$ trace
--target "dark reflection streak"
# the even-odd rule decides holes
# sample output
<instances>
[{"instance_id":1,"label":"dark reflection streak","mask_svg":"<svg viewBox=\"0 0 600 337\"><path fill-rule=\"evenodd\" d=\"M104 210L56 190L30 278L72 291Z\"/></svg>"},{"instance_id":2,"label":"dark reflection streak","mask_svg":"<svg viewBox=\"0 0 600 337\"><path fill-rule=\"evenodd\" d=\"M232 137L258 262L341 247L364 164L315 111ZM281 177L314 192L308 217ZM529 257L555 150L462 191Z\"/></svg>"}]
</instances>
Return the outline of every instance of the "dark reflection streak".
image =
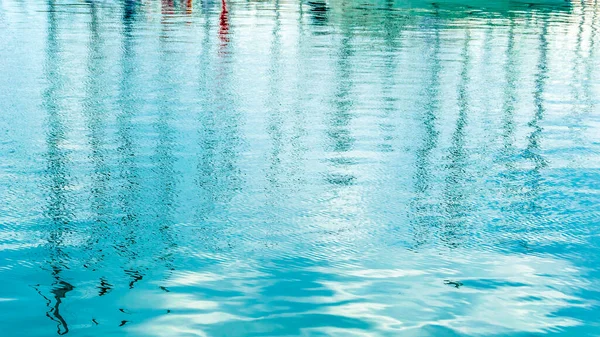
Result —
<instances>
[{"instance_id":1,"label":"dark reflection streak","mask_svg":"<svg viewBox=\"0 0 600 337\"><path fill-rule=\"evenodd\" d=\"M62 111L60 92L65 82L61 67L61 52L59 43L58 26L54 1L48 1L47 26L48 24L45 69L45 77L48 82L48 87L43 93L43 106L47 114L47 126L46 139L47 151L46 158L47 164L45 175L49 182L44 186L49 186L47 202L45 210L45 216L50 222L48 228L49 232L47 240L49 252L48 262L54 281L51 292L54 298L54 305L51 307L51 301L46 296L42 295L47 302L48 309L46 316L57 323L57 332L60 336L69 332L68 324L60 312L60 307L68 292L74 289L74 286L63 280L60 275L63 269L67 268L64 261L69 257L63 250L64 237L70 230L72 219L72 206L66 192L70 184L69 160L67 152L63 148L63 143L67 140ZM40 289L36 287L37 291L41 294Z\"/></svg>"},{"instance_id":2,"label":"dark reflection streak","mask_svg":"<svg viewBox=\"0 0 600 337\"><path fill-rule=\"evenodd\" d=\"M265 173L268 183L265 187L266 205L266 209L270 210L265 217L266 224L269 226L265 245L269 245L275 241L267 236L275 234L275 230L271 226L275 225L279 222L278 219L279 209L277 205L286 200L289 196L285 188L290 185L280 181L285 178L289 178L290 172L284 172L285 159L281 159L284 153L284 133L283 129L284 121L284 114L288 111L282 111L281 106L281 94L282 87L280 62L281 58L280 9L279 0L275 0L274 13L274 22L271 34L272 38L270 49L269 90L266 106L268 113L267 129L266 132L271 141L271 149L268 160L269 165Z\"/></svg>"},{"instance_id":3,"label":"dark reflection streak","mask_svg":"<svg viewBox=\"0 0 600 337\"><path fill-rule=\"evenodd\" d=\"M113 285L108 282L104 277L101 277L100 280L100 284L98 288L99 289L99 293L98 296L103 296L111 292L113 288Z\"/></svg>"},{"instance_id":4,"label":"dark reflection streak","mask_svg":"<svg viewBox=\"0 0 600 337\"><path fill-rule=\"evenodd\" d=\"M129 287L129 289L133 289L135 284L143 279L143 276L139 271L135 270L124 270L124 271L131 279L128 285Z\"/></svg>"},{"instance_id":5,"label":"dark reflection streak","mask_svg":"<svg viewBox=\"0 0 600 337\"><path fill-rule=\"evenodd\" d=\"M517 179L518 175L518 169L515 164L515 159L518 153L514 144L516 127L515 122L515 116L517 101L517 90L520 76L517 70L518 62L517 53L515 46L515 21L513 15L509 19L509 26L504 69L505 79L503 106L502 129L502 135L503 145L498 159L504 166L501 176L501 180L502 192L507 203L500 207L504 215L503 219L510 219L510 216L520 211L515 206L514 201L519 197L522 190L521 182ZM502 225L510 225L513 221L502 221ZM513 231L512 225L507 231Z\"/></svg>"},{"instance_id":6,"label":"dark reflection streak","mask_svg":"<svg viewBox=\"0 0 600 337\"><path fill-rule=\"evenodd\" d=\"M54 298L55 305L51 306L52 300L47 297L36 287L36 291L46 300L46 305L50 308L46 315L49 318L57 323L57 334L64 335L68 333L69 331L68 325L66 321L60 313L60 305L62 304L62 300L66 298L66 294L74 289L75 287L68 283L60 279L58 275L61 271L58 269L54 271L54 276L56 280L51 291Z\"/></svg>"},{"instance_id":7,"label":"dark reflection streak","mask_svg":"<svg viewBox=\"0 0 600 337\"><path fill-rule=\"evenodd\" d=\"M267 133L270 137L272 141L271 153L269 160L269 168L267 172L266 177L270 187L265 193L269 198L279 196L279 192L275 194L273 190L279 190L282 186L279 180L282 176L282 161L281 156L283 149L283 133L282 129L283 125L283 113L280 108L281 98L279 94L281 90L281 73L279 64L281 57L281 45L279 0L275 0L274 19L274 24L272 32L272 41L270 51L270 78L269 85L270 89L268 97L267 108L269 112ZM270 202L276 202L273 198Z\"/></svg>"},{"instance_id":8,"label":"dark reflection streak","mask_svg":"<svg viewBox=\"0 0 600 337\"><path fill-rule=\"evenodd\" d=\"M470 34L469 28L467 28L462 54L462 68L458 88L458 116L455 129L451 139L451 145L449 150L447 167L448 173L445 180L446 184L444 191L444 205L447 216L443 230L441 240L452 249L458 247L465 238L466 230L465 226L466 206L463 201L467 196L464 190L466 179L466 174L468 154L465 149L465 129L467 125L469 109L468 95L470 60L469 50Z\"/></svg>"},{"instance_id":9,"label":"dark reflection streak","mask_svg":"<svg viewBox=\"0 0 600 337\"><path fill-rule=\"evenodd\" d=\"M523 156L526 159L531 161L534 166L529 172L526 172L526 179L525 184L528 188L528 192L526 195L528 201L526 205L528 211L533 211L538 209L536 198L540 192L540 186L542 178L540 171L547 166L546 160L540 153L540 141L543 129L540 124L543 120L545 114L544 97L546 82L548 70L547 63L548 43L547 39L548 29L548 21L547 19L543 21L542 31L539 36L540 40L539 50L540 54L534 83L535 87L533 95L535 108L534 115L528 126L533 130L528 137L528 143Z\"/></svg>"},{"instance_id":10,"label":"dark reflection streak","mask_svg":"<svg viewBox=\"0 0 600 337\"><path fill-rule=\"evenodd\" d=\"M303 27L304 10L303 5L303 1L298 1L298 26L301 31L303 31L304 25Z\"/></svg>"},{"instance_id":11,"label":"dark reflection streak","mask_svg":"<svg viewBox=\"0 0 600 337\"><path fill-rule=\"evenodd\" d=\"M431 65L426 87L423 94L425 98L422 117L424 133L421 147L416 150L415 174L414 179L415 197L411 204L414 209L414 219L412 219L413 241L414 239L413 250L427 243L430 231L439 226L434 217L429 215L433 211L431 203L427 203L431 188L431 175L432 165L430 157L432 152L438 145L439 132L436 127L437 115L439 113L440 99L440 74L442 70L442 64L440 60L441 47L440 28L437 24L430 28L435 30L432 41L427 41L430 48L428 60L427 64Z\"/></svg>"},{"instance_id":12,"label":"dark reflection streak","mask_svg":"<svg viewBox=\"0 0 600 337\"><path fill-rule=\"evenodd\" d=\"M379 127L383 135L383 140L378 146L380 151L386 152L390 152L394 151L393 144L394 136L396 133L396 126L392 124L393 114L396 110L396 95L397 85L396 81L398 60L396 58L401 47L398 41L401 35L403 20L394 15L393 7L394 5L394 0L386 0L386 6L387 10L383 18L384 40L386 52L384 66L381 68L384 76L383 81L384 101L385 101L382 118Z\"/></svg>"},{"instance_id":13,"label":"dark reflection streak","mask_svg":"<svg viewBox=\"0 0 600 337\"><path fill-rule=\"evenodd\" d=\"M354 146L355 139L351 136L350 125L353 118L351 109L354 102L351 97L352 85L353 87L350 59L353 53L351 42L352 36L351 27L347 21L342 22L342 31L339 51L337 53L338 59L336 65L336 77L335 82L337 86L334 99L334 111L327 117L329 125L326 132L330 142L331 151L334 153L329 159L334 168L342 169L342 172L328 172L326 178L327 182L333 185L343 187L352 185L355 181L355 176L343 171L353 164L351 159L344 158L343 153L351 151Z\"/></svg>"},{"instance_id":14,"label":"dark reflection streak","mask_svg":"<svg viewBox=\"0 0 600 337\"><path fill-rule=\"evenodd\" d=\"M121 218L119 222L121 234L124 238L124 242L119 243L115 242L115 248L119 254L125 256L128 264L137 259L137 255L135 246L137 242L136 238L139 227L139 215L136 209L140 200L139 195L140 176L136 160L136 147L135 136L131 133L135 126L132 121L136 109L133 105L135 100L136 81L132 78L137 72L135 64L136 56L134 49L135 38L133 28L136 22L137 10L135 1L130 0L123 2L122 54L121 63L122 71L120 85L120 96L118 102L120 110L116 118L118 142L117 151L120 157L119 162L119 189L118 202L121 209ZM126 274L134 279L138 272L124 270Z\"/></svg>"},{"instance_id":15,"label":"dark reflection streak","mask_svg":"<svg viewBox=\"0 0 600 337\"><path fill-rule=\"evenodd\" d=\"M589 41L590 49L586 65L586 70L587 78L585 83L586 93L587 96L590 101L589 108L590 111L594 111L594 106L593 95L591 91L592 87L593 79L593 71L595 68L594 63L596 51L596 43L598 40L598 27L600 24L598 17L598 12L600 9L597 0L595 0L592 6L592 10L593 12L591 21L591 25L590 42Z\"/></svg>"},{"instance_id":16,"label":"dark reflection streak","mask_svg":"<svg viewBox=\"0 0 600 337\"><path fill-rule=\"evenodd\" d=\"M240 190L242 179L238 164L239 156L239 148L241 141L239 133L239 115L235 109L234 102L235 92L232 86L231 75L233 71L231 67L233 58L230 36L230 30L229 11L226 0L221 0L221 14L219 20L219 34L220 43L218 53L216 80L212 85L214 110L211 111L211 117L219 126L213 130L213 149L218 149L217 158L218 162L213 162L212 173L215 179L226 179L215 185L219 191L219 197L222 201L229 200ZM219 170L218 174L215 169Z\"/></svg>"},{"instance_id":17,"label":"dark reflection streak","mask_svg":"<svg viewBox=\"0 0 600 337\"><path fill-rule=\"evenodd\" d=\"M581 0L580 4L581 12L579 16L579 21L577 33L576 38L576 42L575 61L573 65L573 69L577 69L579 64L581 63L581 59L583 58L582 51L583 37L583 33L585 25L586 17L586 7L585 0Z\"/></svg>"},{"instance_id":18,"label":"dark reflection streak","mask_svg":"<svg viewBox=\"0 0 600 337\"><path fill-rule=\"evenodd\" d=\"M581 12L579 16L579 22L575 42L576 46L575 51L575 56L573 61L571 70L573 77L569 84L573 98L571 117L575 120L573 121L577 126L581 126L581 113L580 104L582 104L582 100L580 86L584 86L584 84L581 80L583 75L582 70L582 64L584 59L583 54L583 36L586 18L585 5L585 1L583 0L580 3ZM577 127L575 128L571 128L573 137L581 144L581 134Z\"/></svg>"},{"instance_id":19,"label":"dark reflection streak","mask_svg":"<svg viewBox=\"0 0 600 337\"><path fill-rule=\"evenodd\" d=\"M496 53L493 41L495 28L493 23L493 19L489 19L486 23L487 29L484 30L483 43L483 56L481 62L484 66L480 68L484 71L483 78L488 78L490 73L494 71L490 66L495 64L493 57ZM490 130L495 130L499 127L489 118L497 115L493 111L495 103L488 107L484 107L484 112L481 116L483 126ZM493 95L498 91L492 90L482 90L482 93L478 97L485 102L493 102L494 98ZM481 151L491 151L490 147L491 144L481 141L482 147ZM490 138L490 142L495 142L498 133L493 133ZM502 84L496 83L489 83L488 85L500 86Z\"/></svg>"},{"instance_id":20,"label":"dark reflection streak","mask_svg":"<svg viewBox=\"0 0 600 337\"><path fill-rule=\"evenodd\" d=\"M351 108L353 104L353 100L350 95L352 90L351 69L350 59L353 53L351 42L352 38L352 33L348 23L344 21L342 29L340 49L337 53L338 59L336 66L336 80L337 86L334 101L336 109L330 119L330 126L327 132L328 136L332 142L332 150L337 153L347 152L351 150L354 144L354 140L348 128L352 118ZM346 164L342 162L338 164Z\"/></svg>"},{"instance_id":21,"label":"dark reflection streak","mask_svg":"<svg viewBox=\"0 0 600 337\"><path fill-rule=\"evenodd\" d=\"M585 111L587 115L593 112L595 107L594 96L592 92L593 74L596 49L597 33L599 21L597 16L598 10L597 2L595 2L590 4L592 13L590 28L589 52L585 61L585 77L581 80L584 91L586 106ZM588 8L587 5L583 14L587 12Z\"/></svg>"},{"instance_id":22,"label":"dark reflection streak","mask_svg":"<svg viewBox=\"0 0 600 337\"><path fill-rule=\"evenodd\" d=\"M214 208L216 199L216 190L210 186L215 185L213 180L215 167L215 142L213 138L215 133L215 124L212 115L212 99L214 92L211 88L211 82L208 77L210 72L209 65L211 60L210 53L210 36L211 31L210 18L206 8L204 20L204 38L201 44L202 50L198 63L199 73L199 96L203 99L200 104L203 109L200 112L198 118L200 125L198 133L199 147L200 148L197 165L198 175L196 179L200 192L199 199L201 203L200 207L197 207L196 221L200 223L204 221Z\"/></svg>"},{"instance_id":23,"label":"dark reflection streak","mask_svg":"<svg viewBox=\"0 0 600 337\"><path fill-rule=\"evenodd\" d=\"M136 0L123 0L123 11L122 22L124 26L123 32L124 36L131 36L133 20L135 19L137 8Z\"/></svg>"},{"instance_id":24,"label":"dark reflection streak","mask_svg":"<svg viewBox=\"0 0 600 337\"><path fill-rule=\"evenodd\" d=\"M53 223L66 229L71 220L69 202L64 192L69 185L68 155L61 146L66 140L66 128L62 118L60 102L60 91L65 80L59 65L60 49L58 42L58 31L56 15L53 10L54 6L53 2L49 1L50 9L48 15L48 29L46 71L45 76L50 84L43 94L43 104L48 116L48 128L46 142L48 149L46 174L51 181L47 209L47 215ZM52 233L62 236L62 229ZM59 241L52 241L58 244Z\"/></svg>"},{"instance_id":25,"label":"dark reflection streak","mask_svg":"<svg viewBox=\"0 0 600 337\"><path fill-rule=\"evenodd\" d=\"M297 42L297 53L295 57L300 64L296 70L294 77L297 81L295 87L296 93L293 94L295 101L292 105L293 128L291 133L293 138L290 140L291 152L290 164L288 168L291 175L293 176L294 182L290 184L290 192L297 194L305 186L304 170L302 166L304 163L306 148L304 141L304 137L306 134L306 120L305 101L308 91L306 87L306 77L302 75L304 69L302 65L307 58L302 51L308 49L305 45L307 37L303 22L304 18L304 14L302 1L299 1L298 16L297 26L299 30Z\"/></svg>"},{"instance_id":26,"label":"dark reflection streak","mask_svg":"<svg viewBox=\"0 0 600 337\"><path fill-rule=\"evenodd\" d=\"M547 77L547 51L548 46L547 37L548 21L544 20L542 30L539 36L540 40L539 49L540 54L534 79L534 88L533 97L535 110L534 115L528 126L533 130L527 137L528 143L520 158L529 161L533 164L533 168L529 169L514 169L514 173L521 173L521 179L519 179L514 187L514 193L518 195L520 200L512 205L509 211L513 213L518 213L525 214L532 217L529 223L536 223L540 220L537 211L542 210L537 199L541 192L540 187L542 179L540 170L546 166L545 158L539 152L539 142L543 129L539 124L543 119L545 111L543 96L545 89L545 81ZM527 235L520 237L518 244L528 251L529 248ZM525 232L536 230L535 227L522 227Z\"/></svg>"},{"instance_id":27,"label":"dark reflection streak","mask_svg":"<svg viewBox=\"0 0 600 337\"><path fill-rule=\"evenodd\" d=\"M172 270L173 266L171 256L173 248L175 248L175 242L172 236L171 229L174 223L173 218L176 204L175 203L177 196L177 183L174 165L176 159L173 153L175 144L175 131L171 125L173 119L172 112L177 106L177 101L172 98L172 94L180 91L175 89L170 92L167 90L161 90L162 96L159 100L158 109L158 116L155 126L158 136L158 141L155 152L155 157L153 161L157 166L156 171L158 184L160 185L158 189L161 193L157 193L157 197L155 210L156 215L155 217L159 224L158 231L165 246L164 251L158 259L166 263L167 267ZM167 46L169 39L159 39L159 45L160 55L158 77L155 81L157 83L166 82L160 87L165 88L172 88L175 71L171 66L172 61L169 57ZM169 31L163 31L163 36L168 37Z\"/></svg>"},{"instance_id":28,"label":"dark reflection streak","mask_svg":"<svg viewBox=\"0 0 600 337\"><path fill-rule=\"evenodd\" d=\"M210 8L209 7L209 3L212 1L210 0L197 0L200 1L202 9L202 13L204 14L205 18L207 18L209 13Z\"/></svg>"},{"instance_id":29,"label":"dark reflection streak","mask_svg":"<svg viewBox=\"0 0 600 337\"><path fill-rule=\"evenodd\" d=\"M89 233L86 251L90 253L90 260L85 264L89 267L103 259L103 251L99 244L102 237L106 236L109 220L107 215L111 211L108 209L109 203L107 193L110 180L110 174L106 159L104 124L105 113L107 109L100 103L104 100L98 98L102 93L100 77L103 72L100 62L103 58L102 51L104 47L104 42L99 32L98 9L94 1L89 1L90 13L88 55L87 76L85 88L86 95L83 102L83 113L86 123L88 142L91 152L88 158L94 166L91 178L92 210L95 214L95 221Z\"/></svg>"},{"instance_id":30,"label":"dark reflection streak","mask_svg":"<svg viewBox=\"0 0 600 337\"><path fill-rule=\"evenodd\" d=\"M515 125L514 120L515 108L517 97L517 85L518 75L516 71L517 64L515 58L515 24L513 16L509 17L509 27L506 54L507 56L505 66L505 84L504 96L502 129L503 147L503 159L507 170L512 171L514 168L513 161L508 159L514 154L514 148L513 144L514 140Z\"/></svg>"},{"instance_id":31,"label":"dark reflection streak","mask_svg":"<svg viewBox=\"0 0 600 337\"><path fill-rule=\"evenodd\" d=\"M312 24L316 26L323 26L327 25L328 21L328 13L329 9L325 1L314 0L310 0L307 2L310 7L311 18L312 20Z\"/></svg>"},{"instance_id":32,"label":"dark reflection streak","mask_svg":"<svg viewBox=\"0 0 600 337\"><path fill-rule=\"evenodd\" d=\"M227 235L220 233L224 228L218 228L216 224L207 223L216 208L226 204L240 190L242 179L238 163L240 139L238 127L239 117L234 108L233 91L231 90L230 69L232 55L230 51L229 24L227 4L224 0L221 3L221 11L218 22L217 47L216 59L212 58L210 45L211 27L207 17L205 24L205 35L200 62L200 73L199 90L206 98L203 102L203 108L198 117L200 122L199 139L199 154L197 183L199 188L199 197L200 205L196 214L196 219L202 232L198 235L207 242L207 248L214 251L223 248L216 243ZM215 64L215 69L207 68L211 64ZM228 241L227 248L232 244Z\"/></svg>"}]
</instances>

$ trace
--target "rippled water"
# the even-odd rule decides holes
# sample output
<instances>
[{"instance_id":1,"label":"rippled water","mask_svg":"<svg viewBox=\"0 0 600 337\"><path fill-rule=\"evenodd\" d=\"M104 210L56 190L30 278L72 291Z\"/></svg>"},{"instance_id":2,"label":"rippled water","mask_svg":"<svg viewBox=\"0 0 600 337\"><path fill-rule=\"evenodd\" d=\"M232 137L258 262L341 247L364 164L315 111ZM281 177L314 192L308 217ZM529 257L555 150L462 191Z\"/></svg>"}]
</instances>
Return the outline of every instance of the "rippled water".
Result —
<instances>
[{"instance_id":1,"label":"rippled water","mask_svg":"<svg viewBox=\"0 0 600 337\"><path fill-rule=\"evenodd\" d=\"M3 336L289 336L535 336L539 335L600 336L600 7L597 1L566 2L561 0L439 0L302 0L84 1L0 0L0 326Z\"/></svg>"}]
</instances>

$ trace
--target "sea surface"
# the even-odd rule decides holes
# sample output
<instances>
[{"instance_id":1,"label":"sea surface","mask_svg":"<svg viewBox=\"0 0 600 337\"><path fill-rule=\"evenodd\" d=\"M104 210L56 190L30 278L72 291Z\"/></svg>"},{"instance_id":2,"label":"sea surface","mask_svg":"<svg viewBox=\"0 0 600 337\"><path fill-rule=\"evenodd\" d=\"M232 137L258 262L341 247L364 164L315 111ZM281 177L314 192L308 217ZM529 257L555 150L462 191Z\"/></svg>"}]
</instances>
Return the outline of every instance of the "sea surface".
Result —
<instances>
[{"instance_id":1,"label":"sea surface","mask_svg":"<svg viewBox=\"0 0 600 337\"><path fill-rule=\"evenodd\" d=\"M0 335L4 337L189 336L553 336L600 337L600 2L596 0L431 0L0 0Z\"/></svg>"}]
</instances>

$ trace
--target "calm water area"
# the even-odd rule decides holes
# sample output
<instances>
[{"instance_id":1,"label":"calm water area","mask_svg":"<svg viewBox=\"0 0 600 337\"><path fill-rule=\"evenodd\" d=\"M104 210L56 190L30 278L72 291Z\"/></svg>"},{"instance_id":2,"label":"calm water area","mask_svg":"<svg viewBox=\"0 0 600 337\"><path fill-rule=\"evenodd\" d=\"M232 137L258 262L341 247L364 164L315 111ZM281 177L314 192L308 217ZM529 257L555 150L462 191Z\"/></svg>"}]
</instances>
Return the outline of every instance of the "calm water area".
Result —
<instances>
[{"instance_id":1,"label":"calm water area","mask_svg":"<svg viewBox=\"0 0 600 337\"><path fill-rule=\"evenodd\" d=\"M181 0L0 0L0 335L8 337L183 336L528 336L600 337L600 3L596 0Z\"/></svg>"}]
</instances>

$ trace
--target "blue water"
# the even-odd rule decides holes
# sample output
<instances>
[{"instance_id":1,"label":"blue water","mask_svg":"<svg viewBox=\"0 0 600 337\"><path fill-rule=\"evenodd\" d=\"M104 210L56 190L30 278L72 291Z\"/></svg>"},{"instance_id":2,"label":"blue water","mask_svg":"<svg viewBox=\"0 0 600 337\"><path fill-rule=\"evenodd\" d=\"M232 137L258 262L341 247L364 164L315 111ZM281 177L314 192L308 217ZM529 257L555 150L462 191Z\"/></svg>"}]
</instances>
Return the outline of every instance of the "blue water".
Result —
<instances>
[{"instance_id":1,"label":"blue water","mask_svg":"<svg viewBox=\"0 0 600 337\"><path fill-rule=\"evenodd\" d=\"M0 0L0 336L469 336L600 336L600 5L595 1L567 2L560 0L431 1L421 0L223 0L164 1Z\"/></svg>"}]
</instances>

